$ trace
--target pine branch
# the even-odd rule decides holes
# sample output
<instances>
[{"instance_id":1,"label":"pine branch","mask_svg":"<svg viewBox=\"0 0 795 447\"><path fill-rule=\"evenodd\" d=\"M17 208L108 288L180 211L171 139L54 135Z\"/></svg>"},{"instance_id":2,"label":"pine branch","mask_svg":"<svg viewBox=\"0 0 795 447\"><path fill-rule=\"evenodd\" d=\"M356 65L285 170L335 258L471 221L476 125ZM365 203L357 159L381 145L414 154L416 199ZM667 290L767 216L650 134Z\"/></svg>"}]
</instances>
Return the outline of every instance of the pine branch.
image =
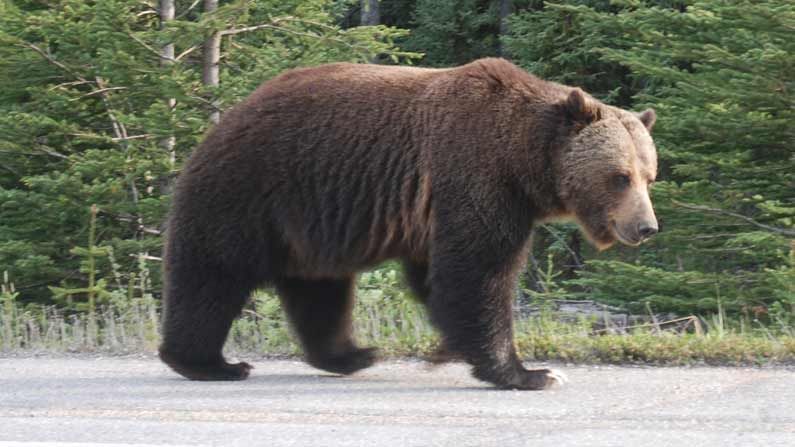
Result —
<instances>
[{"instance_id":1,"label":"pine branch","mask_svg":"<svg viewBox=\"0 0 795 447\"><path fill-rule=\"evenodd\" d=\"M37 46L28 42L24 42L18 46L31 49L38 53L50 63L55 66L59 68L69 74L73 77L84 83L91 83L76 72L63 64L54 59L54 58Z\"/></svg>"},{"instance_id":2,"label":"pine branch","mask_svg":"<svg viewBox=\"0 0 795 447\"><path fill-rule=\"evenodd\" d=\"M126 32L127 35L144 48L150 52L156 55L158 58L173 62L178 62L178 59L171 57L166 56L159 51L155 49L150 46L145 42L130 32Z\"/></svg>"},{"instance_id":3,"label":"pine branch","mask_svg":"<svg viewBox=\"0 0 795 447\"><path fill-rule=\"evenodd\" d=\"M683 208L698 211L708 212L709 213L723 215L736 218L763 229L779 234L791 237L795 237L795 230L789 230L764 224L744 215L721 209L708 207L707 206L684 203L676 200L672 200L672 203Z\"/></svg>"},{"instance_id":4,"label":"pine branch","mask_svg":"<svg viewBox=\"0 0 795 447\"><path fill-rule=\"evenodd\" d=\"M357 48L358 46L337 37L327 36L320 34L309 33L294 30L278 25L283 22L295 22L310 25L328 31L334 32L341 35L342 31L332 26L309 20L297 18L292 16L286 16L273 19L271 22L263 24L250 26L242 28L236 28L219 31L220 36L227 36L264 29L269 29L303 37L332 41L348 46L350 48Z\"/></svg>"},{"instance_id":5,"label":"pine branch","mask_svg":"<svg viewBox=\"0 0 795 447\"><path fill-rule=\"evenodd\" d=\"M9 172L15 176L21 178L22 176L17 170L5 164L1 163L0 164L0 168L1 168Z\"/></svg>"},{"instance_id":6,"label":"pine branch","mask_svg":"<svg viewBox=\"0 0 795 447\"><path fill-rule=\"evenodd\" d=\"M552 227L550 225L542 224L541 227L543 228L559 242L572 257L574 260L579 259L579 255L573 250L564 238L560 236L558 232ZM582 268L579 265L578 268Z\"/></svg>"}]
</instances>

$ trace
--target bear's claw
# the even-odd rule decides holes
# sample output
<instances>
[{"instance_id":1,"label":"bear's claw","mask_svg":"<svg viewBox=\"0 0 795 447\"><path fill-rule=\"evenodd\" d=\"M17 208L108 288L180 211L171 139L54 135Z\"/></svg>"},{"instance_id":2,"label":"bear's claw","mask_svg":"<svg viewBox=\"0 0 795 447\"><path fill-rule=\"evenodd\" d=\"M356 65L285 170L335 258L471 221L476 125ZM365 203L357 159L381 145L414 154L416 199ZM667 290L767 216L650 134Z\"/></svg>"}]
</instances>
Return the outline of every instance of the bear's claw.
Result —
<instances>
[{"instance_id":1,"label":"bear's claw","mask_svg":"<svg viewBox=\"0 0 795 447\"><path fill-rule=\"evenodd\" d=\"M500 387L504 389L535 390L543 390L561 386L569 381L563 372L547 369L525 370L523 369L509 381L501 384L497 382Z\"/></svg>"},{"instance_id":2,"label":"bear's claw","mask_svg":"<svg viewBox=\"0 0 795 447\"><path fill-rule=\"evenodd\" d=\"M549 387L556 386L562 386L569 382L568 378L562 371L554 370L550 370L547 374L549 382Z\"/></svg>"},{"instance_id":3,"label":"bear's claw","mask_svg":"<svg viewBox=\"0 0 795 447\"><path fill-rule=\"evenodd\" d=\"M518 388L523 389L536 390L540 390L563 386L568 380L564 373L559 371L547 369L541 369L537 370L527 370L522 384Z\"/></svg>"}]
</instances>

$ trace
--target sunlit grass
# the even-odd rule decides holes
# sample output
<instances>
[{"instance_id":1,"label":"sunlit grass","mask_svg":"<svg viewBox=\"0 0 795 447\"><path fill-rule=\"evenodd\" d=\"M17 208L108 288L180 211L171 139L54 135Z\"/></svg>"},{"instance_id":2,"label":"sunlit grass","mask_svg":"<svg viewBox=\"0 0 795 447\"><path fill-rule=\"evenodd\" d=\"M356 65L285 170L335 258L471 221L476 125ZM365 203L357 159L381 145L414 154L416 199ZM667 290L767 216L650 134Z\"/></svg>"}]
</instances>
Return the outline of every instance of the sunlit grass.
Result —
<instances>
[{"instance_id":1,"label":"sunlit grass","mask_svg":"<svg viewBox=\"0 0 795 447\"><path fill-rule=\"evenodd\" d=\"M517 335L517 346L522 356L528 360L550 360L580 363L637 363L661 365L754 365L795 363L795 338L786 334L773 336L762 331L742 332L727 327L715 328L702 334L692 333L661 332L648 328L637 329L627 334L594 334L587 323L575 324L552 321L527 320L518 322Z\"/></svg>"}]
</instances>

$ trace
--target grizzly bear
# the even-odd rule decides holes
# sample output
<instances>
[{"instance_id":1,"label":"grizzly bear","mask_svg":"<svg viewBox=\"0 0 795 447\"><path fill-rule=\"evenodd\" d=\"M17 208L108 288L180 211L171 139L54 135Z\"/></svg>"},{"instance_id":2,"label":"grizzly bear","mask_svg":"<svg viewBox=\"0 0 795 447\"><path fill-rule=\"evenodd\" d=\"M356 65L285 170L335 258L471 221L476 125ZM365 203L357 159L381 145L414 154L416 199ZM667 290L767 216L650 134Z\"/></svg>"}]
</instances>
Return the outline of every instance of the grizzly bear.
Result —
<instances>
[{"instance_id":1,"label":"grizzly bear","mask_svg":"<svg viewBox=\"0 0 795 447\"><path fill-rule=\"evenodd\" d=\"M247 378L251 365L226 362L221 352L232 323L255 288L274 286L310 366L345 375L372 365L376 357L374 349L358 347L351 334L356 274L388 259L401 259L412 291L425 306L447 352L471 364L474 376L504 389L543 389L559 378L548 370L525 370L513 343L512 302L518 275L526 263L532 226L548 219L570 219L579 223L588 239L602 250L617 241L635 246L658 231L648 191L656 176L656 151L649 133L656 119L652 109L638 114L603 104L581 90L539 79L503 59L483 59L452 69L434 69L340 63L289 71L267 82L224 116L189 159L177 181L168 226L164 259L165 307L160 358L179 374L193 380L231 380Z\"/></svg>"}]
</instances>

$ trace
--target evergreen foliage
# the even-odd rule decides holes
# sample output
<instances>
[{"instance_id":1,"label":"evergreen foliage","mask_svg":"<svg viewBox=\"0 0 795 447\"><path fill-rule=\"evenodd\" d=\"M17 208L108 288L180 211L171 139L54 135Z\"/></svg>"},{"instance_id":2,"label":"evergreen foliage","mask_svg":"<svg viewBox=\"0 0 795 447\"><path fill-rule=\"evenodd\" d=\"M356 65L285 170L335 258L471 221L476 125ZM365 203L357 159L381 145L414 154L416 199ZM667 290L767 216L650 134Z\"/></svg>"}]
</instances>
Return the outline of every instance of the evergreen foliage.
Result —
<instances>
[{"instance_id":1,"label":"evergreen foliage","mask_svg":"<svg viewBox=\"0 0 795 447\"><path fill-rule=\"evenodd\" d=\"M795 4L787 0L516 0L506 34L500 36L499 15L502 2L485 0L381 0L382 26L358 27L359 0L223 0L216 12L204 13L197 1L175 0L176 19L161 24L156 1L0 0L0 271L6 271L6 302L56 304L80 313L111 302L119 309L134 299L158 295L162 223L169 204L170 186L184 159L203 137L211 110L230 107L264 81L289 68L346 60L448 66L503 52L516 63L543 78L580 86L608 103L637 110L654 106L659 117L654 133L660 156L660 181L653 187L653 197L664 231L640 250L620 248L598 254L588 247L573 225L540 227L525 283L531 298L589 297L644 313L649 305L654 311L706 315L721 310L785 328L792 326L795 304L795 132ZM223 34L219 87L202 84L202 41L216 31ZM173 59L162 56L167 43L175 46Z\"/></svg>"},{"instance_id":2,"label":"evergreen foliage","mask_svg":"<svg viewBox=\"0 0 795 447\"><path fill-rule=\"evenodd\" d=\"M464 64L478 58L496 55L498 40L498 2L479 0L417 0L414 15L414 28L404 45L408 49L426 54L423 65L439 67Z\"/></svg>"},{"instance_id":3,"label":"evergreen foliage","mask_svg":"<svg viewBox=\"0 0 795 447\"><path fill-rule=\"evenodd\" d=\"M333 22L331 1L225 1L214 14L201 14L192 2L177 1L177 19L161 27L155 2L65 0L51 3L3 0L0 18L0 217L0 269L7 270L23 300L51 301L50 285L56 287L56 296L65 297L70 289L77 300L87 301L89 294L85 288L91 274L103 279L118 274L124 286L150 273L157 291L160 264L148 265L159 256L161 246L160 229L168 207L169 187L183 160L201 139L212 103L223 109L237 102L262 82L289 68L338 61L366 61L378 53L397 59L412 55L397 50L392 42L405 32L384 26L341 29ZM207 88L201 84L201 42L212 31L226 32L222 44L221 88ZM116 269L106 256L97 258L95 268L80 267L85 253L71 249L85 245L89 229L89 210L96 204L96 240L115 253ZM159 48L168 43L175 43L175 59L165 64ZM174 137L173 149L164 148L163 141ZM167 105L169 97L175 100L174 108Z\"/></svg>"},{"instance_id":4,"label":"evergreen foliage","mask_svg":"<svg viewBox=\"0 0 795 447\"><path fill-rule=\"evenodd\" d=\"M791 124L795 118L795 38L795 4L779 0L759 1L726 0L686 2L648 1L571 1L517 14L512 21L514 34L505 39L520 64L545 76L585 87L619 106L654 107L660 116L654 132L661 160L660 180L654 188L654 200L664 231L636 254L627 250L601 255L569 286L579 286L580 294L637 308L641 302L650 302L655 309L695 314L714 311L720 299L729 311L756 313L762 319L773 309L792 311L794 277L790 242L795 234L795 131ZM530 35L542 37L532 42Z\"/></svg>"}]
</instances>

